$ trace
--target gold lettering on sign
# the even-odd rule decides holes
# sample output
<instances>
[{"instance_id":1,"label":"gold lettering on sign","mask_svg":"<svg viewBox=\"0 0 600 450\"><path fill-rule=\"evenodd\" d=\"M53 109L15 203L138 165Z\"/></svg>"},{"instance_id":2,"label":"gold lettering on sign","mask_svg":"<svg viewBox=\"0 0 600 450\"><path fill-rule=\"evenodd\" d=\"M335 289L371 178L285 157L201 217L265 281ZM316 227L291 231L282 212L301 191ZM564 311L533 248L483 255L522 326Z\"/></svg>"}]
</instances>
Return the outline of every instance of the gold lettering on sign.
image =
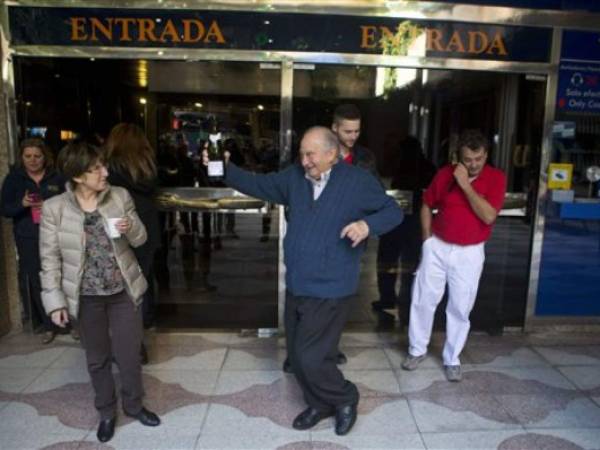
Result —
<instances>
[{"instance_id":1,"label":"gold lettering on sign","mask_svg":"<svg viewBox=\"0 0 600 450\"><path fill-rule=\"evenodd\" d=\"M360 48L375 48L377 45L376 37L377 29L375 26L361 26L361 43Z\"/></svg>"},{"instance_id":2,"label":"gold lettering on sign","mask_svg":"<svg viewBox=\"0 0 600 450\"><path fill-rule=\"evenodd\" d=\"M214 20L209 27L207 34L206 32L206 37L204 40L205 43L209 42L212 38L215 42L222 44L225 43L225 40L218 25Z\"/></svg>"},{"instance_id":3,"label":"gold lettering on sign","mask_svg":"<svg viewBox=\"0 0 600 450\"><path fill-rule=\"evenodd\" d=\"M200 21L196 19L186 19L182 21L184 28L184 37L183 41L187 43L192 43L197 42L201 40L205 33L205 29L204 24ZM195 32L195 35L191 34Z\"/></svg>"},{"instance_id":4,"label":"gold lettering on sign","mask_svg":"<svg viewBox=\"0 0 600 450\"><path fill-rule=\"evenodd\" d=\"M167 42L167 37L170 37L171 42L180 42L181 40L174 25L170 19L169 19L166 24L164 29L160 37L160 41L163 42Z\"/></svg>"},{"instance_id":5,"label":"gold lettering on sign","mask_svg":"<svg viewBox=\"0 0 600 450\"><path fill-rule=\"evenodd\" d=\"M465 49L461 39L461 37L458 31L455 31L452 35L451 39L450 39L446 48L447 53L448 52L454 52L465 53Z\"/></svg>"},{"instance_id":6,"label":"gold lettering on sign","mask_svg":"<svg viewBox=\"0 0 600 450\"><path fill-rule=\"evenodd\" d=\"M207 28L200 19L168 19L163 21L153 18L118 18L110 17L106 18L92 17L70 17L68 23L70 27L70 39L75 42L86 41L106 41L110 43L129 42L148 42L195 43L199 42L223 44L227 42L219 25L216 20L211 21Z\"/></svg>"},{"instance_id":7,"label":"gold lettering on sign","mask_svg":"<svg viewBox=\"0 0 600 450\"><path fill-rule=\"evenodd\" d=\"M111 18L107 19L108 24L106 26L103 22L96 18L90 18L91 32L91 40L94 41L98 40L96 33L98 31L103 34L106 39L112 40L112 31L113 19Z\"/></svg>"},{"instance_id":8,"label":"gold lettering on sign","mask_svg":"<svg viewBox=\"0 0 600 450\"><path fill-rule=\"evenodd\" d=\"M87 40L88 36L85 32L85 25L86 19L82 17L70 17L71 29L71 41L83 41Z\"/></svg>"},{"instance_id":9,"label":"gold lettering on sign","mask_svg":"<svg viewBox=\"0 0 600 450\"><path fill-rule=\"evenodd\" d=\"M508 55L504 38L499 30L493 36L485 31L456 29L447 32L443 29L433 28L425 28L426 40L426 50L435 52L448 53L459 53L476 55L484 53L491 55L504 56ZM399 36L393 33L388 26L360 25L360 49L384 49L384 45L399 45ZM415 38L421 29L415 26Z\"/></svg>"},{"instance_id":10,"label":"gold lettering on sign","mask_svg":"<svg viewBox=\"0 0 600 450\"><path fill-rule=\"evenodd\" d=\"M493 38L490 46L487 52L488 54L492 54L494 53L493 49L497 49L497 53L500 55L506 56L508 54L503 40L502 37L498 31Z\"/></svg>"},{"instance_id":11,"label":"gold lettering on sign","mask_svg":"<svg viewBox=\"0 0 600 450\"><path fill-rule=\"evenodd\" d=\"M132 18L116 18L114 23L121 26L121 33L118 41L124 41L128 42L133 40L132 39L129 33L130 29L130 25L136 25L136 19Z\"/></svg>"},{"instance_id":12,"label":"gold lettering on sign","mask_svg":"<svg viewBox=\"0 0 600 450\"><path fill-rule=\"evenodd\" d=\"M154 30L156 25L154 20L145 18L143 19L138 19L138 27L139 31L138 36L138 42L146 42L149 40L154 42L158 40L154 34Z\"/></svg>"},{"instance_id":13,"label":"gold lettering on sign","mask_svg":"<svg viewBox=\"0 0 600 450\"><path fill-rule=\"evenodd\" d=\"M438 51L442 52L444 49L441 44L442 34L441 30L426 28L426 47L428 51Z\"/></svg>"},{"instance_id":14,"label":"gold lettering on sign","mask_svg":"<svg viewBox=\"0 0 600 450\"><path fill-rule=\"evenodd\" d=\"M468 49L468 53L473 54L479 54L483 53L486 49L488 45L489 40L487 36L484 32L478 31L468 31L468 40L469 44Z\"/></svg>"}]
</instances>

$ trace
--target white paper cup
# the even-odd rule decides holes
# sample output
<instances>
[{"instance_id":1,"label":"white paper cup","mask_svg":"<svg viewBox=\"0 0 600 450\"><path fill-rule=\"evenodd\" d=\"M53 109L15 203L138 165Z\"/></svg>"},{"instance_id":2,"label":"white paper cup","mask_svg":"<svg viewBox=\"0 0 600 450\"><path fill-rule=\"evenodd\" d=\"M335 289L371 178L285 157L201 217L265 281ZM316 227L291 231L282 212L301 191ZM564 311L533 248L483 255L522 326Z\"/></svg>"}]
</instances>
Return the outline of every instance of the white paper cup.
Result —
<instances>
[{"instance_id":1,"label":"white paper cup","mask_svg":"<svg viewBox=\"0 0 600 450\"><path fill-rule=\"evenodd\" d=\"M123 219L121 218L109 218L105 220L107 221L106 231L109 237L113 239L121 237L121 233L120 232L117 228L117 222L121 221Z\"/></svg>"}]
</instances>

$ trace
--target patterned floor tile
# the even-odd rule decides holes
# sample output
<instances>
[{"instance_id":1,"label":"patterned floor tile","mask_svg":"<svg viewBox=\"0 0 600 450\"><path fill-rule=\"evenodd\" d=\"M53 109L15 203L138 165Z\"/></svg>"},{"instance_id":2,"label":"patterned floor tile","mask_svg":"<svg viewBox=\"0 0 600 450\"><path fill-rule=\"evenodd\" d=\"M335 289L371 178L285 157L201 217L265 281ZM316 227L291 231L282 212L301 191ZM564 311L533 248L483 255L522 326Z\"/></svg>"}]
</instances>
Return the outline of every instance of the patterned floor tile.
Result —
<instances>
[{"instance_id":1,"label":"patterned floor tile","mask_svg":"<svg viewBox=\"0 0 600 450\"><path fill-rule=\"evenodd\" d=\"M350 348L343 348L348 361L343 367L344 370L363 370L386 369L391 369L391 363L388 359L383 349L371 347L354 347Z\"/></svg>"},{"instance_id":2,"label":"patterned floor tile","mask_svg":"<svg viewBox=\"0 0 600 450\"><path fill-rule=\"evenodd\" d=\"M288 386L291 384L295 385L296 383L293 376L284 374L281 370L270 371L264 370L254 371L244 371L234 370L230 371L224 370L220 372L215 392L216 395L224 395L239 392L250 388L256 385L271 385L278 380L283 380L282 386Z\"/></svg>"},{"instance_id":3,"label":"patterned floor tile","mask_svg":"<svg viewBox=\"0 0 600 450\"><path fill-rule=\"evenodd\" d=\"M421 397L417 398L409 396L409 403L420 432L443 432L473 430L521 429L520 425L508 413L492 395L435 395L426 399Z\"/></svg>"},{"instance_id":4,"label":"patterned floor tile","mask_svg":"<svg viewBox=\"0 0 600 450\"><path fill-rule=\"evenodd\" d=\"M312 443L316 444L311 448L322 450L328 449L335 450L339 449L358 450L378 450L391 449L389 450L407 449L416 450L425 448L423 441L418 433L411 433L373 434L365 434L364 432L358 433L354 428L347 436L336 436L332 431L328 441L321 441L327 437L323 436L313 436L314 439L320 439ZM290 447L290 450L295 450L295 447Z\"/></svg>"},{"instance_id":5,"label":"patterned floor tile","mask_svg":"<svg viewBox=\"0 0 600 450\"><path fill-rule=\"evenodd\" d=\"M560 372L580 389L585 390L600 389L600 366L563 366L558 368Z\"/></svg>"},{"instance_id":6,"label":"patterned floor tile","mask_svg":"<svg viewBox=\"0 0 600 450\"><path fill-rule=\"evenodd\" d=\"M32 407L23 403L13 402L0 412L0 436L2 436L2 441L1 445L3 449L30 449L43 447L61 441L78 441L84 438L88 433L88 428L76 428L68 427L59 422L55 416L39 415L37 411Z\"/></svg>"},{"instance_id":7,"label":"patterned floor tile","mask_svg":"<svg viewBox=\"0 0 600 450\"><path fill-rule=\"evenodd\" d=\"M527 428L550 428L593 427L600 428L600 407L587 398L576 398L566 394L561 395L554 394L550 395L502 395L496 397L506 410L520 423Z\"/></svg>"},{"instance_id":8,"label":"patterned floor tile","mask_svg":"<svg viewBox=\"0 0 600 450\"><path fill-rule=\"evenodd\" d=\"M224 348L208 349L196 348L192 346L158 346L149 348L149 361L148 368L157 369L175 370L179 369L188 370L217 370L221 369L227 350Z\"/></svg>"},{"instance_id":9,"label":"patterned floor tile","mask_svg":"<svg viewBox=\"0 0 600 450\"><path fill-rule=\"evenodd\" d=\"M402 363L406 357L407 353L406 349L399 350L396 348L385 348L383 349L389 360L391 364L393 369L400 369ZM420 364L419 369L423 368L425 369L442 368L442 363L439 357L434 356L430 353L422 363Z\"/></svg>"},{"instance_id":10,"label":"patterned floor tile","mask_svg":"<svg viewBox=\"0 0 600 450\"><path fill-rule=\"evenodd\" d=\"M450 450L450 449L465 450L469 449L476 450L496 450L500 448L504 448L507 450L522 450L539 448L541 447L531 447L527 446L515 447L500 447L501 444L508 441L516 436L523 435L523 431L517 429L513 430L477 431L442 433L421 433L427 449ZM560 448L558 447L547 447L548 449L553 448Z\"/></svg>"},{"instance_id":11,"label":"patterned floor tile","mask_svg":"<svg viewBox=\"0 0 600 450\"><path fill-rule=\"evenodd\" d=\"M533 348L552 364L557 366L568 365L600 365L600 346L565 346L545 347L537 346Z\"/></svg>"},{"instance_id":12,"label":"patterned floor tile","mask_svg":"<svg viewBox=\"0 0 600 450\"><path fill-rule=\"evenodd\" d=\"M483 368L494 367L514 367L549 366L548 362L538 354L529 348L508 346L477 346L466 349L461 356L461 360L463 360L463 365L476 365Z\"/></svg>"},{"instance_id":13,"label":"patterned floor tile","mask_svg":"<svg viewBox=\"0 0 600 450\"><path fill-rule=\"evenodd\" d=\"M313 448L306 432L301 432L293 430L287 435L276 435L269 437L253 434L245 436L240 436L235 433L230 433L224 436L210 435L202 434L197 441L195 449L200 450L302 450L310 450Z\"/></svg>"},{"instance_id":14,"label":"patterned floor tile","mask_svg":"<svg viewBox=\"0 0 600 450\"><path fill-rule=\"evenodd\" d=\"M531 448L547 449L558 448L568 450L577 450L581 449L592 450L598 450L600 447L600 429L596 428L538 429L528 429L528 435L543 436L545 442L538 442L537 447L528 447ZM504 447L500 450L524 449L524 446L518 447L515 446L511 447ZM551 441L554 445L548 445ZM538 445L543 443L547 445Z\"/></svg>"},{"instance_id":15,"label":"patterned floor tile","mask_svg":"<svg viewBox=\"0 0 600 450\"><path fill-rule=\"evenodd\" d=\"M400 387L394 371L390 369L386 370L349 370L343 369L344 376L358 386L362 398L372 396L388 396L391 394L400 394Z\"/></svg>"},{"instance_id":16,"label":"patterned floor tile","mask_svg":"<svg viewBox=\"0 0 600 450\"><path fill-rule=\"evenodd\" d=\"M66 347L48 346L41 349L38 347L4 347L5 354L0 356L0 368L46 368L61 356L66 351Z\"/></svg>"},{"instance_id":17,"label":"patterned floor tile","mask_svg":"<svg viewBox=\"0 0 600 450\"><path fill-rule=\"evenodd\" d=\"M220 372L216 370L188 370L158 369L149 367L143 369L144 373L152 376L164 383L173 384L177 384L187 391L207 396L213 395L217 381Z\"/></svg>"},{"instance_id":18,"label":"patterned floor tile","mask_svg":"<svg viewBox=\"0 0 600 450\"><path fill-rule=\"evenodd\" d=\"M379 333L373 332L344 332L341 338L340 347L372 347L384 345L389 343L389 340L383 335Z\"/></svg>"},{"instance_id":19,"label":"patterned floor tile","mask_svg":"<svg viewBox=\"0 0 600 450\"><path fill-rule=\"evenodd\" d=\"M264 370L273 371L280 370L287 355L286 351L278 347L269 349L260 348L260 349L255 348L235 349L231 348L228 352L223 366L223 370Z\"/></svg>"},{"instance_id":20,"label":"patterned floor tile","mask_svg":"<svg viewBox=\"0 0 600 450\"><path fill-rule=\"evenodd\" d=\"M413 371L407 371L397 368L396 373L401 393L410 393L426 389L436 382L441 383L446 382L445 376L441 368L431 368L421 367L417 370Z\"/></svg>"},{"instance_id":21,"label":"patterned floor tile","mask_svg":"<svg viewBox=\"0 0 600 450\"><path fill-rule=\"evenodd\" d=\"M249 415L238 408L214 403L210 405L207 418L201 431L200 443L205 437L216 436L227 442L228 441L232 444L237 444L238 448L245 448L245 441L248 445L261 444L266 448L275 448L279 446L274 444L274 439L280 437L285 439L281 443L292 441L310 441L309 431L294 430L291 426L291 420L288 425L284 426L275 422L269 418L262 416ZM279 407L287 405L275 404L270 406L274 411ZM264 410L260 413L268 412Z\"/></svg>"},{"instance_id":22,"label":"patterned floor tile","mask_svg":"<svg viewBox=\"0 0 600 450\"><path fill-rule=\"evenodd\" d=\"M0 391L11 393L17 393L22 391L44 372L44 369L38 368L34 368L30 369L26 368L0 368Z\"/></svg>"},{"instance_id":23,"label":"patterned floor tile","mask_svg":"<svg viewBox=\"0 0 600 450\"><path fill-rule=\"evenodd\" d=\"M73 368L77 370L87 370L86 357L84 348L67 348L49 367L53 369L66 368Z\"/></svg>"},{"instance_id":24,"label":"patterned floor tile","mask_svg":"<svg viewBox=\"0 0 600 450\"><path fill-rule=\"evenodd\" d=\"M576 388L565 376L556 369L548 367L508 368L499 367L487 368L483 370L478 367L472 366L463 370L465 379L477 384L478 388L473 384L473 388L479 391L487 391L488 393L503 394L532 394L550 392L574 391Z\"/></svg>"},{"instance_id":25,"label":"patterned floor tile","mask_svg":"<svg viewBox=\"0 0 600 450\"><path fill-rule=\"evenodd\" d=\"M24 390L24 394L40 393L63 387L68 384L75 383L85 384L90 383L90 378L86 368L82 368L78 367L73 369L67 368L46 369L39 377Z\"/></svg>"}]
</instances>

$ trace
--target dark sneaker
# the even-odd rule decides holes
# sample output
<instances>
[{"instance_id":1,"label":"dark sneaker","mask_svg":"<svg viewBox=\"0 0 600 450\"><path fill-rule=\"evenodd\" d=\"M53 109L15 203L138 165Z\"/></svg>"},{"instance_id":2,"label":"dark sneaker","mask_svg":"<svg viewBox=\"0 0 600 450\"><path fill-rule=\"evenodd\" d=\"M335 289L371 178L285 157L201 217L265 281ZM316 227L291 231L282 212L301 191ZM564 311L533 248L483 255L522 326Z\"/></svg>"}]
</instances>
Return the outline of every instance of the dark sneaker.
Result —
<instances>
[{"instance_id":1,"label":"dark sneaker","mask_svg":"<svg viewBox=\"0 0 600 450\"><path fill-rule=\"evenodd\" d=\"M462 375L461 366L459 365L446 365L448 366L444 366L445 375L448 381L451 382L460 382L462 379Z\"/></svg>"},{"instance_id":2,"label":"dark sneaker","mask_svg":"<svg viewBox=\"0 0 600 450\"><path fill-rule=\"evenodd\" d=\"M426 354L418 356L414 356L410 354L408 354L406 358L401 365L402 369L409 371L415 370L426 357Z\"/></svg>"}]
</instances>

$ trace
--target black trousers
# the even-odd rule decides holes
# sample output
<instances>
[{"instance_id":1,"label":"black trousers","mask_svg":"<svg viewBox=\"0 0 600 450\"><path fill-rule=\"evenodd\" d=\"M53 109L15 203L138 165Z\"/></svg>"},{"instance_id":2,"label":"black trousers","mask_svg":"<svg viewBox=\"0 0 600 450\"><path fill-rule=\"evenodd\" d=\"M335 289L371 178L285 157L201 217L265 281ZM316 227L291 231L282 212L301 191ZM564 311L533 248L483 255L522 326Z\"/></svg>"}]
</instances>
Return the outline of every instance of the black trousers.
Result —
<instances>
[{"instance_id":1,"label":"black trousers","mask_svg":"<svg viewBox=\"0 0 600 450\"><path fill-rule=\"evenodd\" d=\"M49 331L57 329L45 311L41 299L41 288L40 275L41 265L39 251L39 240L35 239L17 238L16 242L19 259L18 272L18 278L20 294L26 316L32 319L34 324L38 323L44 326L45 331Z\"/></svg>"},{"instance_id":2,"label":"black trousers","mask_svg":"<svg viewBox=\"0 0 600 450\"><path fill-rule=\"evenodd\" d=\"M130 414L136 414L141 410L143 393L140 351L143 335L141 308L136 308L125 291L114 295L104 296L80 296L79 324L81 340L86 352L87 366L95 393L95 407L99 412L101 421L115 416L116 406L115 384L112 372L112 359L113 355L119 369L123 410Z\"/></svg>"},{"instance_id":3,"label":"black trousers","mask_svg":"<svg viewBox=\"0 0 600 450\"><path fill-rule=\"evenodd\" d=\"M344 378L343 374L338 368L336 362L340 337L348 315L351 300L349 297L324 299L320 298L295 296L288 292L286 296L285 319L287 352L296 378L303 392L304 398L308 405L320 411L329 412L333 409L357 403L360 395L355 385Z\"/></svg>"},{"instance_id":4,"label":"black trousers","mask_svg":"<svg viewBox=\"0 0 600 450\"><path fill-rule=\"evenodd\" d=\"M143 322L145 326L149 326L154 323L156 315L156 302L154 284L154 266L155 252L153 244L148 243L133 250L135 254L143 274L146 279L148 284L148 288L144 294L143 298L142 309Z\"/></svg>"},{"instance_id":5,"label":"black trousers","mask_svg":"<svg viewBox=\"0 0 600 450\"><path fill-rule=\"evenodd\" d=\"M390 231L380 236L377 254L377 276L380 300L387 303L399 303L403 307L410 304L410 297L413 275L418 265L421 245L419 217L413 214L405 216L403 223L394 228ZM396 290L397 275L400 274L400 288L398 294Z\"/></svg>"}]
</instances>

